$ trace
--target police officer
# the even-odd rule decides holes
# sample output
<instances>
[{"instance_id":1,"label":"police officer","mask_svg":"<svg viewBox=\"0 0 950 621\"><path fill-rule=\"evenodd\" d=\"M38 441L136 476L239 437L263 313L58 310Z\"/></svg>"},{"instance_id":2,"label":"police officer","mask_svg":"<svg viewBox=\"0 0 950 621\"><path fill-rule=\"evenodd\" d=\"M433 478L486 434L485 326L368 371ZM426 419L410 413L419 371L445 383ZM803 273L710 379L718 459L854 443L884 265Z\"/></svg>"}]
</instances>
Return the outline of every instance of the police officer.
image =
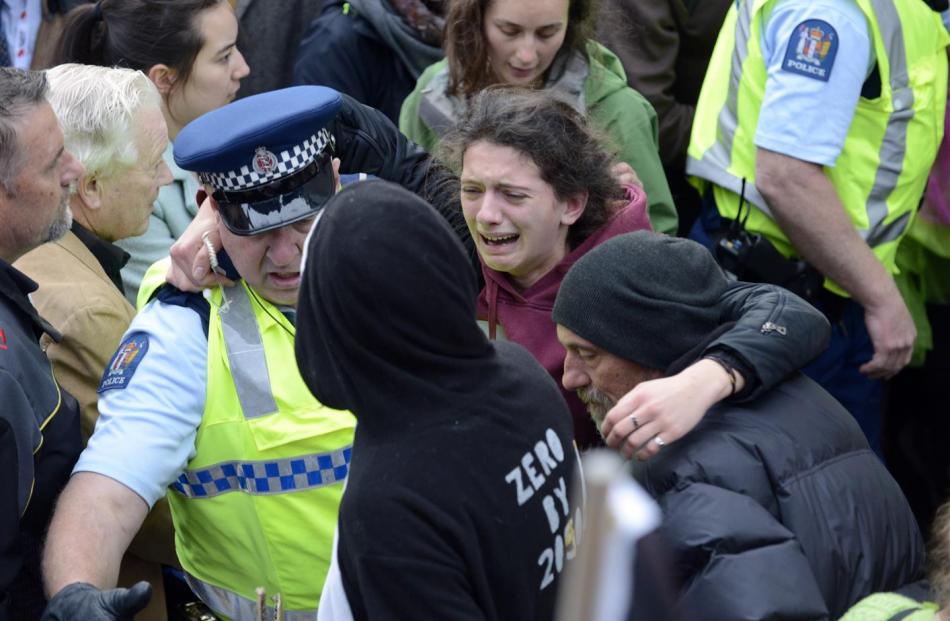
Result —
<instances>
[{"instance_id":1,"label":"police officer","mask_svg":"<svg viewBox=\"0 0 950 621\"><path fill-rule=\"evenodd\" d=\"M64 147L64 138L48 100L45 75L0 67L0 219L0 349L0 541L0 621L36 618L44 604L39 576L39 550L53 504L81 448L77 402L59 388L38 341L44 332L57 341L60 333L40 317L28 297L38 285L10 265L22 255L44 243L62 237L68 230L72 219L68 207L69 188L82 174L82 166Z\"/></svg>"},{"instance_id":2,"label":"police officer","mask_svg":"<svg viewBox=\"0 0 950 621\"><path fill-rule=\"evenodd\" d=\"M730 9L712 58L694 120L687 170L707 199L702 221L703 232L725 237L722 256L736 264L741 277L797 286L824 310L835 326L829 350L807 370L856 416L872 446L879 451L880 378L890 377L908 363L915 334L913 322L892 277L897 246L913 217L941 136L947 83L946 47L950 40L938 15L919 0L740 0Z\"/></svg>"},{"instance_id":3,"label":"police officer","mask_svg":"<svg viewBox=\"0 0 950 621\"><path fill-rule=\"evenodd\" d=\"M182 169L196 171L211 197L225 254L219 258L239 284L200 295L159 286L165 269L157 263L142 285L145 292L159 290L131 324L99 385L100 419L53 519L45 560L49 618L121 619L104 597L137 598L137 589L101 591L114 585L119 558L150 506L167 492L175 524L177 553L190 586L213 611L231 618L252 618L259 604L256 587L265 587L269 619L279 606L290 619L313 618L328 567L340 498L350 459L354 420L350 413L330 409L315 401L300 377L294 358L295 317L304 240L320 208L338 187L332 162L334 142L326 127L342 104L337 92L320 87L297 87L243 99L196 119L179 133L173 152Z\"/></svg>"}]
</instances>

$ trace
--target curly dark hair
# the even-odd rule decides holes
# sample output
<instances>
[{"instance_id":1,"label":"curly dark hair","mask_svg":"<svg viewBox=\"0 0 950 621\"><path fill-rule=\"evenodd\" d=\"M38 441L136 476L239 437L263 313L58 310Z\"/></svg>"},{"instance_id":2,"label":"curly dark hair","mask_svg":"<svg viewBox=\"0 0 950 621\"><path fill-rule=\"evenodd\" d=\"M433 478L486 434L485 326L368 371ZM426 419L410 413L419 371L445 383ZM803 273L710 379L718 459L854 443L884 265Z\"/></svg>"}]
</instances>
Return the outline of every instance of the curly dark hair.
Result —
<instances>
[{"instance_id":1,"label":"curly dark hair","mask_svg":"<svg viewBox=\"0 0 950 621\"><path fill-rule=\"evenodd\" d=\"M484 34L484 16L492 0L452 0L446 17L444 43L449 72L448 93L459 96L469 96L482 89L497 83L497 79L489 66L487 45ZM565 39L555 58L555 62L562 56L576 51L584 52L588 40L595 38L596 23L598 12L598 0L568 0L569 4Z\"/></svg>"},{"instance_id":2,"label":"curly dark hair","mask_svg":"<svg viewBox=\"0 0 950 621\"><path fill-rule=\"evenodd\" d=\"M586 192L588 198L582 215L568 230L568 243L574 248L614 215L614 201L624 198L624 191L610 171L615 157L605 146L606 139L588 124L586 117L564 102L543 91L511 87L491 87L472 97L465 114L458 124L444 136L438 148L437 157L456 173L460 175L465 152L474 142L483 141L511 148L530 158L540 170L542 180L551 186L559 200L567 200Z\"/></svg>"}]
</instances>

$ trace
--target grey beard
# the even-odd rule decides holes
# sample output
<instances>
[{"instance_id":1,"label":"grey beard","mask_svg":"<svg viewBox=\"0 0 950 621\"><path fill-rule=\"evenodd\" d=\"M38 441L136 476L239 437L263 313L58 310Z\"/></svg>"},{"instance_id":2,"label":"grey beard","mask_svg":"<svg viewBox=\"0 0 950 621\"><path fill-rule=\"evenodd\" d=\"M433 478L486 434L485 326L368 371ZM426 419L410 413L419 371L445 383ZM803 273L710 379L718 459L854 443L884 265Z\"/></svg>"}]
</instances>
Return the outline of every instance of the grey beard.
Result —
<instances>
[{"instance_id":1,"label":"grey beard","mask_svg":"<svg viewBox=\"0 0 950 621\"><path fill-rule=\"evenodd\" d=\"M55 241L61 238L70 230L73 220L73 215L69 206L69 195L65 194L61 204L61 211L57 218L51 224L46 237L43 243Z\"/></svg>"},{"instance_id":2,"label":"grey beard","mask_svg":"<svg viewBox=\"0 0 950 621\"><path fill-rule=\"evenodd\" d=\"M607 413L616 405L616 402L606 394L590 386L577 390L577 395L585 405L597 428L603 438L602 426Z\"/></svg>"}]
</instances>

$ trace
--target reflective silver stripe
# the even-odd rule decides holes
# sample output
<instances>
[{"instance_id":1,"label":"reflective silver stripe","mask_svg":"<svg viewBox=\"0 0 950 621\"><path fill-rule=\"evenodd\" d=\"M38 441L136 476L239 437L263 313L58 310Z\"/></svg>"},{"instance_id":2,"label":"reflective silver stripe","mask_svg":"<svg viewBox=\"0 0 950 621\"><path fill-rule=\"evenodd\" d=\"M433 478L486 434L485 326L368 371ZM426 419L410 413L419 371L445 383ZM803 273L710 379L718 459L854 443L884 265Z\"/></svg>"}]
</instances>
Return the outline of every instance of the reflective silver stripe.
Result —
<instances>
[{"instance_id":1,"label":"reflective silver stripe","mask_svg":"<svg viewBox=\"0 0 950 621\"><path fill-rule=\"evenodd\" d=\"M732 149L738 124L738 94L743 65L748 54L748 46L752 20L754 0L746 0L739 3L736 25L735 43L732 59L732 65L726 103L719 115L716 142L710 150L708 157L722 166L723 170L728 170L731 164Z\"/></svg>"},{"instance_id":2,"label":"reflective silver stripe","mask_svg":"<svg viewBox=\"0 0 950 621\"><path fill-rule=\"evenodd\" d=\"M904 232L910 220L910 212L885 225L888 212L887 200L897 185L906 154L907 128L913 116L914 95L909 83L905 44L899 15L892 0L871 0L888 57L893 110L888 120L879 154L879 164L875 174L875 181L866 203L866 212L869 225L867 229L858 229L858 233L872 247L898 239ZM754 0L745 0L739 4L732 67L726 103L719 115L716 143L703 154L701 161L691 157L687 161L687 174L703 178L738 195L742 192L742 181L728 172L738 121L737 99L742 68L748 54ZM746 183L744 198L774 220L764 198L753 184ZM875 42L871 33L871 46Z\"/></svg>"},{"instance_id":3,"label":"reflective silver stripe","mask_svg":"<svg viewBox=\"0 0 950 621\"><path fill-rule=\"evenodd\" d=\"M352 445L331 452L303 455L281 459L253 461L229 461L183 472L170 487L187 498L207 498L238 491L253 495L268 495L307 490L343 482L347 477L352 454Z\"/></svg>"},{"instance_id":4,"label":"reflective silver stripe","mask_svg":"<svg viewBox=\"0 0 950 621\"><path fill-rule=\"evenodd\" d=\"M698 160L692 157L687 158L687 174L703 178L738 195L742 194L742 180L727 172L731 164L731 157L738 124L738 94L743 65L747 57L753 14L754 0L740 0L737 4L736 32L728 92L725 105L719 115L717 125L717 140L703 155L702 160ZM771 214L763 197L752 183L746 183L744 198L771 218Z\"/></svg>"},{"instance_id":5,"label":"reflective silver stripe","mask_svg":"<svg viewBox=\"0 0 950 621\"><path fill-rule=\"evenodd\" d=\"M232 377L245 418L252 419L277 412L277 406L272 393L263 342L249 297L242 284L234 287L222 287L225 303L219 308L225 345Z\"/></svg>"},{"instance_id":6,"label":"reflective silver stripe","mask_svg":"<svg viewBox=\"0 0 950 621\"><path fill-rule=\"evenodd\" d=\"M871 0L887 53L893 112L890 116L879 152L879 164L875 176L875 180L867 201L867 213L869 228L859 232L871 247L898 239L910 221L909 213L890 224L884 225L888 212L887 200L896 186L905 161L908 124L913 117L914 95L909 83L905 44L899 15L892 0Z\"/></svg>"},{"instance_id":7,"label":"reflective silver stripe","mask_svg":"<svg viewBox=\"0 0 950 621\"><path fill-rule=\"evenodd\" d=\"M209 584L196 578L184 571L188 585L197 596L214 612L227 617L235 621L257 621L256 610L256 602L226 589ZM284 609L282 617L283 621L317 621L317 610L291 611ZM275 619L275 608L268 605L264 619ZM268 599L273 595L268 593Z\"/></svg>"},{"instance_id":8,"label":"reflective silver stripe","mask_svg":"<svg viewBox=\"0 0 950 621\"><path fill-rule=\"evenodd\" d=\"M698 160L690 158L687 166L688 174L701 177L738 195L742 194L742 181L708 159ZM753 184L747 183L745 187L745 200L754 205L771 218L771 215L764 198Z\"/></svg>"}]
</instances>

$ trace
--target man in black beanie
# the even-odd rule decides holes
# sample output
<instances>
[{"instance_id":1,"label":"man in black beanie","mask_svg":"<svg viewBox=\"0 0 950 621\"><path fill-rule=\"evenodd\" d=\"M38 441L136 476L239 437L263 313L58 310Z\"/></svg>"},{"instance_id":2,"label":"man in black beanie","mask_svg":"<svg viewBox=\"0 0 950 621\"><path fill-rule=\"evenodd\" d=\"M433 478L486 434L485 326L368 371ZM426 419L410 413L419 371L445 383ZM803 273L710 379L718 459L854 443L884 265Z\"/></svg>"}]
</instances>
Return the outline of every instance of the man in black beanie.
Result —
<instances>
[{"instance_id":1,"label":"man in black beanie","mask_svg":"<svg viewBox=\"0 0 950 621\"><path fill-rule=\"evenodd\" d=\"M655 432L648 413L635 412L616 421L610 409L641 382L673 374L696 360L706 343L719 332L715 301L729 284L707 250L693 242L642 231L613 238L590 251L574 265L562 283L553 312L560 340L567 350L562 383L585 399L611 446L645 447L654 458L634 465L634 476L659 502L664 512L664 531L678 555L677 578L683 586L680 604L697 619L824 619L840 617L848 607L869 593L897 588L921 577L924 555L919 531L901 491L871 450L853 418L819 386L799 373L741 404L724 402L709 410L696 426L677 438L663 438ZM782 326L768 326L786 338L802 338Z\"/></svg>"}]
</instances>

